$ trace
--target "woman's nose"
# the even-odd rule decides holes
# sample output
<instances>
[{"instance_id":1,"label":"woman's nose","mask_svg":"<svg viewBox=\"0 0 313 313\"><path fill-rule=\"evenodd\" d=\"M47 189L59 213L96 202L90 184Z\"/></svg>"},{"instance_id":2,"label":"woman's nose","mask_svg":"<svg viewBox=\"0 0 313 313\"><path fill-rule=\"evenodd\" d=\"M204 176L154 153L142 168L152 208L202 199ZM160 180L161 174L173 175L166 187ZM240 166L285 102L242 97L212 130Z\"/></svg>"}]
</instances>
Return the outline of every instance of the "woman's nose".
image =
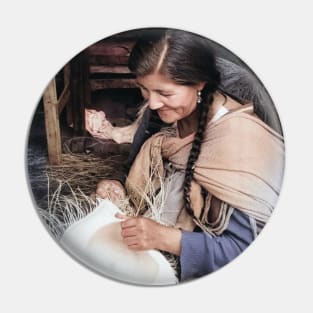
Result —
<instances>
[{"instance_id":1,"label":"woman's nose","mask_svg":"<svg viewBox=\"0 0 313 313\"><path fill-rule=\"evenodd\" d=\"M152 110L156 110L162 107L163 105L163 104L160 98L156 95L150 94L148 101L149 103L149 108Z\"/></svg>"}]
</instances>

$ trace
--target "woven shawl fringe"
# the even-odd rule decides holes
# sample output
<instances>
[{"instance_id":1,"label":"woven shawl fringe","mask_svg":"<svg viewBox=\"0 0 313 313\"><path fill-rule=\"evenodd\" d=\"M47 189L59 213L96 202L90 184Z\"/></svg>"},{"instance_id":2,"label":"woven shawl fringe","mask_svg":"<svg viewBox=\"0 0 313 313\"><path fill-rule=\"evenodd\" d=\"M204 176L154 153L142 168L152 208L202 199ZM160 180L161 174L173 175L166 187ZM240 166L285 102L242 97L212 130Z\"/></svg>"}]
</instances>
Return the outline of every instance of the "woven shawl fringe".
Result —
<instances>
[{"instance_id":1,"label":"woven shawl fringe","mask_svg":"<svg viewBox=\"0 0 313 313\"><path fill-rule=\"evenodd\" d=\"M207 233L213 236L216 236L222 234L227 228L229 224L230 218L232 214L234 209L223 202L219 211L219 215L218 219L213 223L216 224L216 227L212 226L212 224L206 224L202 219L201 221L197 218L193 218L194 223L202 230Z\"/></svg>"}]
</instances>

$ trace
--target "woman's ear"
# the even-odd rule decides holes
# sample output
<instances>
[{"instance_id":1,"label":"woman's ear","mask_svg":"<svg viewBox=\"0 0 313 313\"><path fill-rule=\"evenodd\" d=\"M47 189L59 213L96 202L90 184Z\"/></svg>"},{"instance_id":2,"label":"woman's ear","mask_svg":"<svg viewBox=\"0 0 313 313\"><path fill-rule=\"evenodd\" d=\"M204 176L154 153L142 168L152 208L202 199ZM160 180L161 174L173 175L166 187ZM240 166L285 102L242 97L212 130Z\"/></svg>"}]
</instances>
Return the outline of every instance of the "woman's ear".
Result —
<instances>
[{"instance_id":1,"label":"woman's ear","mask_svg":"<svg viewBox=\"0 0 313 313\"><path fill-rule=\"evenodd\" d=\"M197 86L197 90L200 91L202 91L206 83L207 82L200 82Z\"/></svg>"}]
</instances>

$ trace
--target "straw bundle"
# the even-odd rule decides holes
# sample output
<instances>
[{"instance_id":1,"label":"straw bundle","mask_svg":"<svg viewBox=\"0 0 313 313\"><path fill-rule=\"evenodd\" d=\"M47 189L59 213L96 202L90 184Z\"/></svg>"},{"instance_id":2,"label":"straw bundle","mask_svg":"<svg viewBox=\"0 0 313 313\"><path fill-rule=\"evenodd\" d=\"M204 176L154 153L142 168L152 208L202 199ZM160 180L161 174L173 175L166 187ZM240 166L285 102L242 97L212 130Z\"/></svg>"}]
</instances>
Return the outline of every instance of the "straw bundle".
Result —
<instances>
[{"instance_id":1,"label":"straw bundle","mask_svg":"<svg viewBox=\"0 0 313 313\"><path fill-rule=\"evenodd\" d=\"M92 155L76 154L65 154L61 165L57 166L47 166L43 172L47 177L48 201L45 207L39 207L38 211L42 219L47 226L51 234L59 241L68 227L81 220L94 210L99 204L99 200L94 193L97 183L103 178L112 179L117 175L116 171L122 167L120 165L124 156L111 156L104 159ZM162 184L157 194L153 197L148 197L152 192L152 184L148 183L146 191L141 191L142 196L147 205L147 209L144 215L162 224L167 224L161 220L162 206L168 192L166 186ZM132 216L138 215L138 211L131 207L129 203L129 199L125 198L119 205L119 209L127 215ZM178 265L178 258L166 252L162 252L174 270L177 271Z\"/></svg>"}]
</instances>

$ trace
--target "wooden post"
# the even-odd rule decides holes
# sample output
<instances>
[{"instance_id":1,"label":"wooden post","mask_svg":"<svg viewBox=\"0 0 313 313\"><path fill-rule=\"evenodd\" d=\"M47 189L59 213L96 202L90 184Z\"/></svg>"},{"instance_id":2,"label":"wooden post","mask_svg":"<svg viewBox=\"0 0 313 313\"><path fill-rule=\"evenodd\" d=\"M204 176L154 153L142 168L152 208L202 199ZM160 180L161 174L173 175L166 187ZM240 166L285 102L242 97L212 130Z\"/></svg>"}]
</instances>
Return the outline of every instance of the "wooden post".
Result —
<instances>
[{"instance_id":1,"label":"wooden post","mask_svg":"<svg viewBox=\"0 0 313 313\"><path fill-rule=\"evenodd\" d=\"M68 63L64 66L63 70L64 76L64 89L67 89L67 87L70 95L71 81L71 72L70 63ZM72 105L68 105L71 103L71 97L68 101L66 108L66 122L68 126L73 126Z\"/></svg>"},{"instance_id":2,"label":"wooden post","mask_svg":"<svg viewBox=\"0 0 313 313\"><path fill-rule=\"evenodd\" d=\"M49 164L53 165L57 165L61 163L62 159L61 154L62 153L61 146L61 138L59 120L58 103L57 96L55 79L52 80L47 87L45 91L43 96L43 100L45 116L45 122L46 132L48 151L49 160Z\"/></svg>"}]
</instances>

